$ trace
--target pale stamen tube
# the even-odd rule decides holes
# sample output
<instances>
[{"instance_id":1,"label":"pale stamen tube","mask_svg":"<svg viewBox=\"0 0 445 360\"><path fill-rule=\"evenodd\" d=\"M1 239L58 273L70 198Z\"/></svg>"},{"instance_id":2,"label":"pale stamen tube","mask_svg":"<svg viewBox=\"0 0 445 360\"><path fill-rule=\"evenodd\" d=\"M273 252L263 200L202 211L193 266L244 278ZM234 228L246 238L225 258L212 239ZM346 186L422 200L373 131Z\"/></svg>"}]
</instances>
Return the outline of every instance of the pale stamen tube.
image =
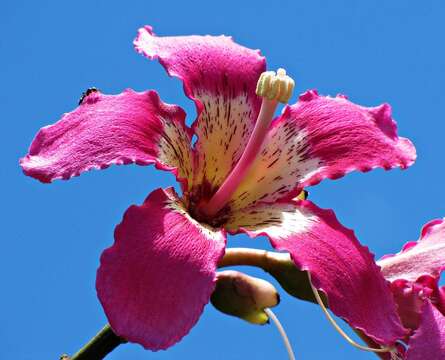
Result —
<instances>
[{"instance_id":1,"label":"pale stamen tube","mask_svg":"<svg viewBox=\"0 0 445 360\"><path fill-rule=\"evenodd\" d=\"M213 216L221 210L229 200L247 174L261 149L278 104L278 102L287 103L292 95L294 85L294 81L286 73L284 69L278 69L276 74L272 71L262 73L258 81L256 91L257 95L263 97L260 113L248 143L241 157L229 175L217 191L209 201L200 208L209 217Z\"/></svg>"}]
</instances>

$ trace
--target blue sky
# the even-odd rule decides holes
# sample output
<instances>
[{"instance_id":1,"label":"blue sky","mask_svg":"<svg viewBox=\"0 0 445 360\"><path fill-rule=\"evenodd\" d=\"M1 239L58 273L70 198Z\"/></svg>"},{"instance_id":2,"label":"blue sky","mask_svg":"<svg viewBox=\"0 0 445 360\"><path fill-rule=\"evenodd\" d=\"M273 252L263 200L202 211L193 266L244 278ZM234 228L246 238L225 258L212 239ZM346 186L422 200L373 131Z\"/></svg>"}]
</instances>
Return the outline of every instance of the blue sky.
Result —
<instances>
[{"instance_id":1,"label":"blue sky","mask_svg":"<svg viewBox=\"0 0 445 360\"><path fill-rule=\"evenodd\" d=\"M5 0L0 8L0 101L3 127L1 176L2 242L0 265L2 288L0 299L0 359L57 359L62 352L73 353L107 322L93 288L101 250L111 245L113 230L130 204L139 204L155 188L173 184L174 177L150 167L125 166L90 172L68 182L59 181L47 186L23 175L18 164L38 129L59 119L61 114L74 108L82 92L93 85L108 93L118 93L129 86L137 90L156 89L164 101L181 105L187 111L189 124L195 116L193 104L183 95L180 81L167 77L158 62L150 62L133 51L132 41L139 26L150 23L159 35L194 34L227 34L243 45L260 49L267 58L269 69L284 67L296 80L296 93L315 87L323 94L346 93L352 101L369 106L390 102L401 134L412 139L418 150L418 162L407 171L375 171L364 174L353 174L336 181L326 181L310 190L310 199L322 208L333 208L342 224L355 230L360 241L368 246L377 256L398 251L405 242L417 238L422 225L431 219L445 216L444 170L443 165L445 121L442 109L445 101L445 48L443 44L445 5L440 1L279 1L270 2L228 1L153 2L145 1L19 1ZM136 345L122 345L108 359L286 359L286 353L274 326L254 326L224 315L208 306L198 324L185 339L168 351L151 353ZM286 328L298 359L374 359L374 355L360 352L346 344L328 324L319 307L294 300L281 291L282 301L276 312ZM266 240L240 236L229 240L229 246L268 247ZM263 274L247 268L250 274Z\"/></svg>"}]
</instances>

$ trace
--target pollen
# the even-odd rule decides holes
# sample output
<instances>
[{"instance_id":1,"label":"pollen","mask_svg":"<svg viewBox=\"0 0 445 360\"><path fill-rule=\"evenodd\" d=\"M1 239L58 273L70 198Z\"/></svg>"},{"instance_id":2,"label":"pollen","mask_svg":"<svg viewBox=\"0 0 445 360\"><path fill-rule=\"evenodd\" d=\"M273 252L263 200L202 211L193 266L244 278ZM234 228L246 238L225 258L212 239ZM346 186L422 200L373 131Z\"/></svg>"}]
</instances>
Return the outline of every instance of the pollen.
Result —
<instances>
[{"instance_id":1,"label":"pollen","mask_svg":"<svg viewBox=\"0 0 445 360\"><path fill-rule=\"evenodd\" d=\"M286 104L289 100L292 95L295 83L293 79L287 75L285 69L279 68L276 73L272 71L263 72L260 77L257 83L256 92L258 96L266 98L272 101L273 100Z\"/></svg>"}]
</instances>

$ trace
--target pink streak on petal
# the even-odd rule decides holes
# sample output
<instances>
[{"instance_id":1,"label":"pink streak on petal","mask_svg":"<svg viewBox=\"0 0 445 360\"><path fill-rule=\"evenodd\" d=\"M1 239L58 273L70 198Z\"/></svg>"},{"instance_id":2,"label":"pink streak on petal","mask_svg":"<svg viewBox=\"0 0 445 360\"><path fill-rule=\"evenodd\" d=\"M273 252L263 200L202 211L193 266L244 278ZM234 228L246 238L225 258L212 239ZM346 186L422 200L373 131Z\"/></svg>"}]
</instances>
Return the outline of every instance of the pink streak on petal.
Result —
<instances>
[{"instance_id":1,"label":"pink streak on petal","mask_svg":"<svg viewBox=\"0 0 445 360\"><path fill-rule=\"evenodd\" d=\"M98 92L93 92L85 98L80 106L73 111L64 115L57 123L41 129L31 144L28 155L19 160L25 174L47 183L57 179L69 179L91 169L104 169L113 164L131 164L145 165L156 163L161 168L170 169L178 167L177 174L180 178L188 177L191 172L190 130L185 127L185 113L180 107L166 104L162 102L155 91L139 92L128 89L118 95L105 95ZM171 147L167 142L165 136L167 129L176 128L176 139L170 139ZM177 148L182 148L183 159L179 159L174 155ZM183 166L178 165L182 161Z\"/></svg>"},{"instance_id":2,"label":"pink streak on petal","mask_svg":"<svg viewBox=\"0 0 445 360\"><path fill-rule=\"evenodd\" d=\"M224 254L225 238L224 232L208 230L189 217L184 211L180 210L178 200L173 198L172 191L166 192L159 188L151 193L142 206L131 206L125 214L122 223L117 226L115 232L115 244L102 254L96 284L97 292L111 326L116 334L132 342L136 342L151 350L167 349L187 334L197 321L214 288L216 265Z\"/></svg>"},{"instance_id":3,"label":"pink streak on petal","mask_svg":"<svg viewBox=\"0 0 445 360\"><path fill-rule=\"evenodd\" d=\"M205 191L209 197L222 183L239 159L246 145L252 131L260 109L261 101L255 93L257 80L266 67L265 60L257 50L252 50L237 44L229 37L223 36L177 36L159 37L154 35L151 27L147 26L140 30L134 42L136 50L151 59L158 59L170 76L175 76L183 81L186 95L196 102L197 118L192 127L198 139L195 145L196 151L196 170L194 183L197 187L205 183L211 185Z\"/></svg>"},{"instance_id":4,"label":"pink streak on petal","mask_svg":"<svg viewBox=\"0 0 445 360\"><path fill-rule=\"evenodd\" d=\"M408 350L406 356L406 360L441 360L445 359L445 318L428 300L424 305L421 318L420 326L410 340Z\"/></svg>"},{"instance_id":5,"label":"pink streak on petal","mask_svg":"<svg viewBox=\"0 0 445 360\"><path fill-rule=\"evenodd\" d=\"M229 97L234 97L247 91L258 113L261 102L255 94L255 87L260 74L265 70L265 59L260 54L258 50L252 50L234 43L231 37L223 36L173 36L161 37L155 36L150 25L139 29L138 35L134 42L136 50L151 59L158 59L165 68L169 75L177 77L183 81L185 92L193 100L203 92L217 95L223 94Z\"/></svg>"},{"instance_id":6,"label":"pink streak on petal","mask_svg":"<svg viewBox=\"0 0 445 360\"><path fill-rule=\"evenodd\" d=\"M319 96L314 89L300 96L300 101L295 105L288 107L282 116L291 118L298 127L307 131L310 144L309 154L321 160L324 166L321 170L308 177L301 186L313 185L325 178L336 179L354 170L365 172L378 167L388 170L397 167L406 168L414 163L416 156L415 148L408 139L398 137L396 124L392 117L390 105L386 104L370 108L357 105L342 97L335 98Z\"/></svg>"},{"instance_id":7,"label":"pink streak on petal","mask_svg":"<svg viewBox=\"0 0 445 360\"><path fill-rule=\"evenodd\" d=\"M319 218L318 223L306 233L287 239L272 239L272 245L280 250L286 250L290 252L294 261L300 269L311 271L314 286L327 294L330 309L337 315L345 319L352 327L357 328L381 344L389 345L398 339L402 338L405 333L396 311L396 307L388 286L374 262L374 257L365 246L360 245L352 231L343 227L337 220L332 211L319 209L310 202L305 202L301 205Z\"/></svg>"},{"instance_id":8,"label":"pink streak on petal","mask_svg":"<svg viewBox=\"0 0 445 360\"><path fill-rule=\"evenodd\" d=\"M403 279L409 281L415 281L423 275L428 275L436 279L440 278L440 273L445 267L445 219L436 219L426 224L422 230L420 239L416 242L409 242L404 246L402 251L394 255L387 255L382 258L378 262L386 279L393 281L397 279Z\"/></svg>"},{"instance_id":9,"label":"pink streak on petal","mask_svg":"<svg viewBox=\"0 0 445 360\"><path fill-rule=\"evenodd\" d=\"M306 186L315 185L325 178L336 179L354 170L367 171L377 167L388 169L398 166L404 168L412 164L415 158L415 150L409 140L397 137L395 122L391 119L391 111L389 105L383 105L369 109L355 104L342 97L332 98L318 95L316 91L309 91L301 95L297 104L285 107L281 116L274 120L260 155L247 176L231 199L230 207L238 209L253 205L259 201L272 202L279 199L291 200Z\"/></svg>"},{"instance_id":10,"label":"pink streak on petal","mask_svg":"<svg viewBox=\"0 0 445 360\"><path fill-rule=\"evenodd\" d=\"M288 251L299 269L308 270L311 274L314 286L324 292L327 296L330 309L338 316L342 317L353 327L361 330L380 344L391 344L404 336L405 330L401 324L389 286L381 274L370 251L358 242L353 232L340 224L331 210L320 209L307 200L290 203L263 204L250 208L249 213L244 210L239 210L238 223L235 218L228 223L229 231L236 232L236 227L252 236L267 235L276 249Z\"/></svg>"}]
</instances>

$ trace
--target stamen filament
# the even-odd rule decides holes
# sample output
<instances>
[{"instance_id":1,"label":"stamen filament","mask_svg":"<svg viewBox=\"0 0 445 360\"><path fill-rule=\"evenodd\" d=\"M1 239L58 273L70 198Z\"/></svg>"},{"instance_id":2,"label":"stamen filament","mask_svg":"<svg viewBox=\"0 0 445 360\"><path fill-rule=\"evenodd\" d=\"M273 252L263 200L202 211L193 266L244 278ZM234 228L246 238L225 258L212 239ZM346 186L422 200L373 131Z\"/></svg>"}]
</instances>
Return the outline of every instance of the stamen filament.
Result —
<instances>
[{"instance_id":1,"label":"stamen filament","mask_svg":"<svg viewBox=\"0 0 445 360\"><path fill-rule=\"evenodd\" d=\"M256 156L260 150L265 138L268 129L278 104L276 100L271 100L263 98L259 116L246 148L237 164L221 186L208 203L203 206L202 211L209 216L213 216L221 210L236 190L238 186L244 178L254 161Z\"/></svg>"},{"instance_id":2,"label":"stamen filament","mask_svg":"<svg viewBox=\"0 0 445 360\"><path fill-rule=\"evenodd\" d=\"M265 308L264 310L269 317L273 321L277 328L282 338L289 356L289 360L295 360L295 356L292 347L284 329L280 322L276 316L272 311L270 308Z\"/></svg>"},{"instance_id":3,"label":"stamen filament","mask_svg":"<svg viewBox=\"0 0 445 360\"><path fill-rule=\"evenodd\" d=\"M352 339L343 331L330 314L324 304L317 290L312 283L309 271L308 273L309 282L316 300L319 305L322 309L326 316L328 320L339 334L351 345L361 350L366 351L378 353L391 352L391 356L393 356L393 351L396 351L396 349L392 347L371 348L357 343Z\"/></svg>"}]
</instances>

